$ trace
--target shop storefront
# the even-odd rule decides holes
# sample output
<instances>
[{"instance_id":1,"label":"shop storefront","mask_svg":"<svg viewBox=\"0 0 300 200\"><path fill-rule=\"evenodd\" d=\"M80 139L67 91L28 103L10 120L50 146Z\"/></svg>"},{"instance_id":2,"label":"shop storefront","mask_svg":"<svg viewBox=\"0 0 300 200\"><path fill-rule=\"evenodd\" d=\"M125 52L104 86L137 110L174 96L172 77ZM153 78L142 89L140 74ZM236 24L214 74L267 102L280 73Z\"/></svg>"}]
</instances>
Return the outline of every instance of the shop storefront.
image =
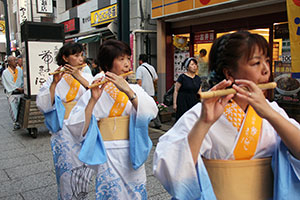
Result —
<instances>
[{"instance_id":1,"label":"shop storefront","mask_svg":"<svg viewBox=\"0 0 300 200\"><path fill-rule=\"evenodd\" d=\"M291 51L289 37L289 32L286 1L280 0L268 1L264 0L260 1L247 1L217 0L213 1L207 0L173 1L156 1L152 0L152 17L158 20L158 25L157 29L158 35L163 41L158 42L158 55L165 55L158 60L159 71L165 72L166 90L170 88L179 75L185 71L181 65L184 59L191 56L198 58L200 50L204 49L208 52L201 62L207 62L210 49L213 41L217 38L226 33L239 30L246 30L263 35L267 40L273 50L271 57L272 60L271 69L273 73L271 78L278 82L278 86L274 91L270 91L268 97L275 100L285 108L289 114L296 118L300 119L297 113L299 113L300 81L291 72ZM207 76L207 69L203 69L199 75L202 76Z\"/></svg>"},{"instance_id":2,"label":"shop storefront","mask_svg":"<svg viewBox=\"0 0 300 200\"><path fill-rule=\"evenodd\" d=\"M96 8L95 2L89 2L82 5L77 8L78 9L77 16L66 20L66 21L61 22L64 26L64 30L66 35L65 38L65 42L69 42L72 41L82 43L85 49L85 56L89 58L95 58L97 50L102 40L105 40L109 38L115 38L115 36L111 30L109 24L112 23L117 16L116 8L116 4L110 5L110 6L94 10L92 10Z\"/></svg>"}]
</instances>

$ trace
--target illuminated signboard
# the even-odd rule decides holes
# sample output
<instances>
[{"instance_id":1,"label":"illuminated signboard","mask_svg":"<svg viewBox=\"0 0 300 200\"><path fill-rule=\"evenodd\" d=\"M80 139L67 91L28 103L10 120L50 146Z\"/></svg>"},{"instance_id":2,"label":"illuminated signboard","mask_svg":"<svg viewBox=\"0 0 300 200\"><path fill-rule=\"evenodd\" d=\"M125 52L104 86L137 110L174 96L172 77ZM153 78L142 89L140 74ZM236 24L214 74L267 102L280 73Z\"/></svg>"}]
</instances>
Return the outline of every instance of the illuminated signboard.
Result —
<instances>
[{"instance_id":1,"label":"illuminated signboard","mask_svg":"<svg viewBox=\"0 0 300 200\"><path fill-rule=\"evenodd\" d=\"M69 20L62 22L63 25L64 23L64 31L66 34L69 33L75 33L79 32L79 18L75 17L77 18L73 18Z\"/></svg>"},{"instance_id":2,"label":"illuminated signboard","mask_svg":"<svg viewBox=\"0 0 300 200\"><path fill-rule=\"evenodd\" d=\"M117 16L117 4L114 4L114 5L91 12L91 26L97 26L99 25L108 23L113 21Z\"/></svg>"},{"instance_id":3,"label":"illuminated signboard","mask_svg":"<svg viewBox=\"0 0 300 200\"><path fill-rule=\"evenodd\" d=\"M214 5L218 5L226 3L228 3L236 1L237 0L152 0L152 17L153 19L185 12L190 10L199 9Z\"/></svg>"},{"instance_id":4,"label":"illuminated signboard","mask_svg":"<svg viewBox=\"0 0 300 200\"><path fill-rule=\"evenodd\" d=\"M5 33L5 21L1 20L0 21L0 32Z\"/></svg>"}]
</instances>

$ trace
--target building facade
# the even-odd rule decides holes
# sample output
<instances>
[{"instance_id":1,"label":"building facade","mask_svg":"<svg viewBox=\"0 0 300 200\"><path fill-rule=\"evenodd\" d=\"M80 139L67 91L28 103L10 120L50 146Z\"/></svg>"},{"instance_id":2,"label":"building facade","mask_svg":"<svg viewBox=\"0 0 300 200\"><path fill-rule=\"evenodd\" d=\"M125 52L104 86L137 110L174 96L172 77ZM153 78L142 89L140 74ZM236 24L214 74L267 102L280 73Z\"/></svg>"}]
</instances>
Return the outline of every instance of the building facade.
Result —
<instances>
[{"instance_id":1,"label":"building facade","mask_svg":"<svg viewBox=\"0 0 300 200\"><path fill-rule=\"evenodd\" d=\"M269 43L270 47L273 51L271 57L272 61L271 66L272 75L271 80L280 79L280 76L288 76L292 82L299 83L299 78L296 73L291 73L291 50L289 38L289 28L287 6L287 1L283 0L253 0L249 1L235 0L196 0L170 1L152 0L152 19L157 19L157 42L158 66L158 71L160 75L162 89L161 93L170 88L176 80L179 74L185 72L180 63L187 57L191 56L198 57L200 49L206 49L208 53L206 58L206 62L212 44L214 40L222 35L233 31L242 30L246 30L263 35ZM291 113L297 115L296 112L299 112L299 95L300 84L295 84L299 86L295 90L293 95L287 92L283 92L278 88L270 92L269 97L276 100Z\"/></svg>"}]
</instances>

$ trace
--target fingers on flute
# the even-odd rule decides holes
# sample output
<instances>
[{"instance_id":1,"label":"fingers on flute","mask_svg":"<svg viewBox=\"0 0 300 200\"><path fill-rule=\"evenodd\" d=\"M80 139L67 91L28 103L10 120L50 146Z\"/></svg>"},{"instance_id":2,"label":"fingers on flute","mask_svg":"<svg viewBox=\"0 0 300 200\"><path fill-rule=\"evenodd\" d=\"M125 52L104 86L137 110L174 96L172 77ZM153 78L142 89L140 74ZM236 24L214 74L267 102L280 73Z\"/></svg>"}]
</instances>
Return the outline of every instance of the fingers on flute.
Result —
<instances>
[{"instance_id":1,"label":"fingers on flute","mask_svg":"<svg viewBox=\"0 0 300 200\"><path fill-rule=\"evenodd\" d=\"M244 89L240 86L234 84L233 87L237 92L237 94L236 95L240 97L241 98L242 98L246 100L248 99L248 100L253 96L251 95L255 92L251 92L252 90L250 91L248 86L247 89ZM243 86L245 86L244 84Z\"/></svg>"},{"instance_id":2,"label":"fingers on flute","mask_svg":"<svg viewBox=\"0 0 300 200\"><path fill-rule=\"evenodd\" d=\"M231 80L227 80L225 79L219 83L212 88L211 90L214 90L223 89L231 85L232 83L232 81Z\"/></svg>"}]
</instances>

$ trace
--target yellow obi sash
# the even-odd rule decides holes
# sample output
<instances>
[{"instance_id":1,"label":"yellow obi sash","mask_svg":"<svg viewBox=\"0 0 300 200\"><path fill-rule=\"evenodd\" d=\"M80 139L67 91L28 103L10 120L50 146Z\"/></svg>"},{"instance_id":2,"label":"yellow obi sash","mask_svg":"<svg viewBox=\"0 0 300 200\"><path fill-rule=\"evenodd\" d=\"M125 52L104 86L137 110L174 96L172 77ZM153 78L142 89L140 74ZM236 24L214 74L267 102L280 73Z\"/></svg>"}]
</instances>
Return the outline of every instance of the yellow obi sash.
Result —
<instances>
[{"instance_id":1,"label":"yellow obi sash","mask_svg":"<svg viewBox=\"0 0 300 200\"><path fill-rule=\"evenodd\" d=\"M121 140L128 140L129 138L129 116L121 116L127 104L128 100L128 98L126 94L122 92L111 82L109 82L104 89L114 100L115 101L110 111L109 116L108 118L104 118L99 120L98 122L98 126L101 134L104 141Z\"/></svg>"},{"instance_id":2,"label":"yellow obi sash","mask_svg":"<svg viewBox=\"0 0 300 200\"><path fill-rule=\"evenodd\" d=\"M240 107L234 102L232 102L225 107L225 111L224 112L226 117L238 131L240 131L239 137L234 150L233 153L236 161L237 160L241 160L250 159L254 156L258 142L261 130L262 122L262 118L258 116L253 107L249 105L248 107L247 114L245 115ZM243 124L241 123L243 120Z\"/></svg>"},{"instance_id":3,"label":"yellow obi sash","mask_svg":"<svg viewBox=\"0 0 300 200\"><path fill-rule=\"evenodd\" d=\"M64 119L68 119L70 113L73 108L77 103L77 101L74 101L66 103L62 102L65 108L65 112Z\"/></svg>"},{"instance_id":4,"label":"yellow obi sash","mask_svg":"<svg viewBox=\"0 0 300 200\"><path fill-rule=\"evenodd\" d=\"M8 68L9 72L12 74L13 78L13 82L15 83L18 77L18 70L16 67L14 71L9 67Z\"/></svg>"},{"instance_id":5,"label":"yellow obi sash","mask_svg":"<svg viewBox=\"0 0 300 200\"><path fill-rule=\"evenodd\" d=\"M70 88L66 96L66 102L70 102L74 100L77 95L78 92L80 87L80 84L75 78L74 79L72 75L68 74L64 74L63 77L70 87Z\"/></svg>"},{"instance_id":6,"label":"yellow obi sash","mask_svg":"<svg viewBox=\"0 0 300 200\"><path fill-rule=\"evenodd\" d=\"M267 200L273 197L273 175L271 167L271 158L263 158L265 159L243 160L207 160L203 159L207 170L215 193L218 200Z\"/></svg>"},{"instance_id":7,"label":"yellow obi sash","mask_svg":"<svg viewBox=\"0 0 300 200\"><path fill-rule=\"evenodd\" d=\"M129 116L120 116L118 117L112 117L100 119L98 122L98 126L101 134L104 141L121 140L128 140L129 138Z\"/></svg>"}]
</instances>

